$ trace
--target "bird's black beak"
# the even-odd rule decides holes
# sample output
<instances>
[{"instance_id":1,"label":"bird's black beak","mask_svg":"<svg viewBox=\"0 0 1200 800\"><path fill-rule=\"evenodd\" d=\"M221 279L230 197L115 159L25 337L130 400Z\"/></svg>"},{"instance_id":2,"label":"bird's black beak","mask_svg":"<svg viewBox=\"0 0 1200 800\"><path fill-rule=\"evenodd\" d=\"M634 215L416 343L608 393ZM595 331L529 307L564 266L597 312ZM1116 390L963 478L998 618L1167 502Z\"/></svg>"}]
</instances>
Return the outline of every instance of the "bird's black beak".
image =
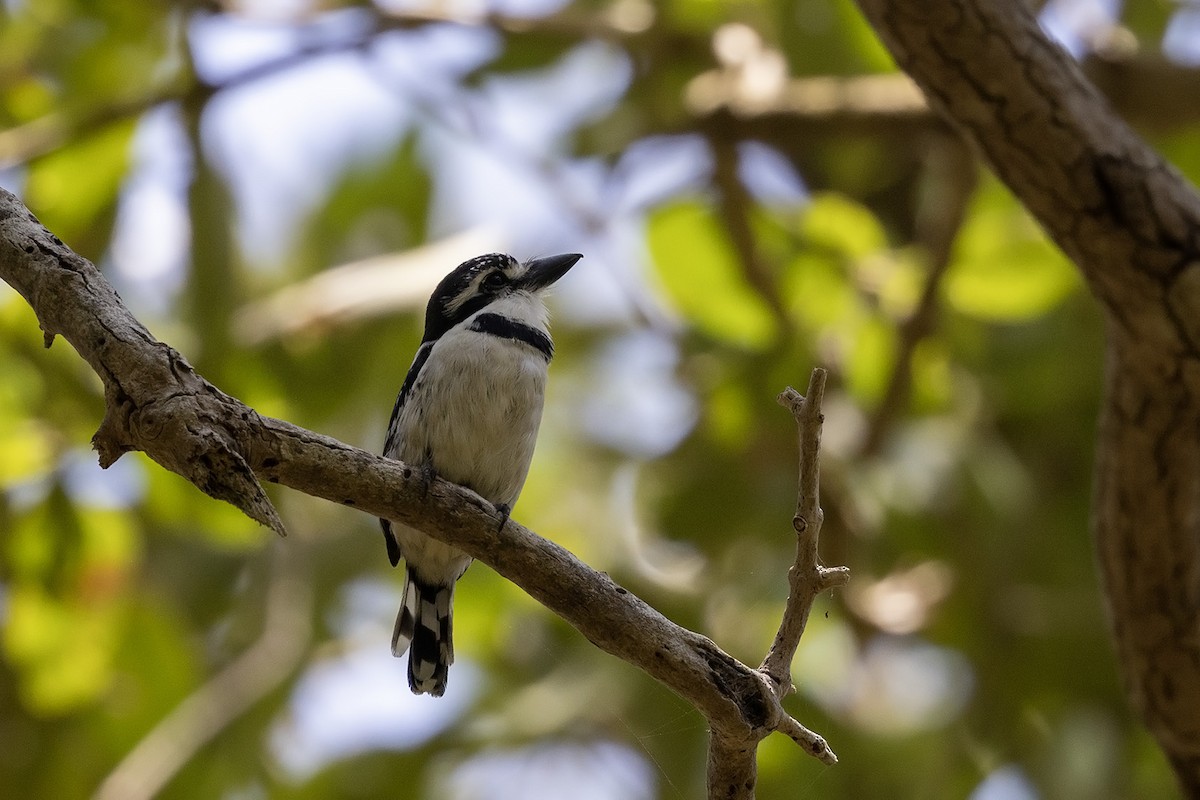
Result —
<instances>
[{"instance_id":1,"label":"bird's black beak","mask_svg":"<svg viewBox=\"0 0 1200 800\"><path fill-rule=\"evenodd\" d=\"M582 258L582 254L573 253L557 255L533 260L526 263L526 270L520 279L521 288L531 291L537 291L551 285L563 276L576 263Z\"/></svg>"}]
</instances>

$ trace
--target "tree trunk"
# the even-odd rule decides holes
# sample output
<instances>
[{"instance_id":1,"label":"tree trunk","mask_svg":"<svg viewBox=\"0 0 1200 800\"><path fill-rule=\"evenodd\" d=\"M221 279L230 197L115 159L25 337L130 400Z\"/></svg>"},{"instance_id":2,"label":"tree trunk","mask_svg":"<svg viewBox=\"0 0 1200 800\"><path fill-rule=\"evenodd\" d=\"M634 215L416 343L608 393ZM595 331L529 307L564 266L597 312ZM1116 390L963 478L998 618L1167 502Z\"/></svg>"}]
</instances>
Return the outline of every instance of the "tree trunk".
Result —
<instances>
[{"instance_id":1,"label":"tree trunk","mask_svg":"<svg viewBox=\"0 0 1200 800\"><path fill-rule=\"evenodd\" d=\"M1079 268L1108 316L1108 361L1103 410L1098 432L1092 523L1118 658L1130 701L1166 753L1189 797L1200 797L1200 351L1200 196L1119 119L1066 52L1047 39L1025 5L984 0L860 0L860 5L901 66L920 85L933 106L961 130Z\"/></svg>"}]
</instances>

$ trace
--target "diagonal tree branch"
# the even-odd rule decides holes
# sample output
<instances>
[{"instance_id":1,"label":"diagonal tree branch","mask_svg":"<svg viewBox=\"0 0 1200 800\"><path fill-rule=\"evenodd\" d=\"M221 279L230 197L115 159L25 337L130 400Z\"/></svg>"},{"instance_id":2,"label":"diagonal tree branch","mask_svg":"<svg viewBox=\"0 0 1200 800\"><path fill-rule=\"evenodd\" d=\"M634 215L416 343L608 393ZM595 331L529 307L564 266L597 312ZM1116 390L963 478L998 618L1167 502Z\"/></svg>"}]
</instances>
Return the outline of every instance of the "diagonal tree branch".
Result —
<instances>
[{"instance_id":1,"label":"diagonal tree branch","mask_svg":"<svg viewBox=\"0 0 1200 800\"><path fill-rule=\"evenodd\" d=\"M237 429L224 424L221 415L235 409L244 421L254 414L201 378L175 350L158 341L129 313L114 290L92 264L66 247L58 238L45 229L11 192L0 190L0 276L20 293L37 312L47 348L61 332L101 378L105 386L106 412L92 443L104 468L131 449L142 449L161 465L188 479L209 495L230 502L253 519L283 535L284 527L237 444Z\"/></svg>"},{"instance_id":2,"label":"diagonal tree branch","mask_svg":"<svg viewBox=\"0 0 1200 800\"><path fill-rule=\"evenodd\" d=\"M927 274L915 307L899 325L892 369L881 400L872 411L859 452L863 457L877 454L883 446L894 423L908 402L913 378L913 362L918 346L935 330L938 314L938 303L943 280L951 265L954 243L962 226L970 198L975 189L977 169L975 159L959 137L939 137L925 158L926 187L916 213L916 239L924 247L928 260Z\"/></svg>"},{"instance_id":3,"label":"diagonal tree branch","mask_svg":"<svg viewBox=\"0 0 1200 800\"><path fill-rule=\"evenodd\" d=\"M262 416L206 381L173 349L155 339L130 313L96 268L47 231L14 195L0 188L0 277L22 294L36 312L48 345L61 334L98 373L105 385L106 413L93 442L105 467L129 450L141 450L161 465L185 477L212 496L228 501L282 534L283 525L259 483L259 478L418 528L484 562L570 623L598 647L636 666L693 704L707 718L714 753L747 752L772 732L779 729L825 763L837 762L824 740L788 716L766 676L726 654L709 639L675 624L605 575L590 568L565 549L510 521L499 529L500 518L490 504L465 488L439 480L429 489L415 469L277 419ZM710 785L710 797L747 797L729 792L730 783ZM754 775L752 766L735 776L743 782Z\"/></svg>"},{"instance_id":4,"label":"diagonal tree branch","mask_svg":"<svg viewBox=\"0 0 1200 800\"><path fill-rule=\"evenodd\" d=\"M718 209L746 281L767 306L779 329L776 342L790 341L794 325L793 318L780 293L777 276L773 273L758 244L750 212L753 207L753 198L739 176L739 163L738 142L728 135L729 125L717 123L705 125L709 146L713 156L714 169L713 182L718 194Z\"/></svg>"}]
</instances>

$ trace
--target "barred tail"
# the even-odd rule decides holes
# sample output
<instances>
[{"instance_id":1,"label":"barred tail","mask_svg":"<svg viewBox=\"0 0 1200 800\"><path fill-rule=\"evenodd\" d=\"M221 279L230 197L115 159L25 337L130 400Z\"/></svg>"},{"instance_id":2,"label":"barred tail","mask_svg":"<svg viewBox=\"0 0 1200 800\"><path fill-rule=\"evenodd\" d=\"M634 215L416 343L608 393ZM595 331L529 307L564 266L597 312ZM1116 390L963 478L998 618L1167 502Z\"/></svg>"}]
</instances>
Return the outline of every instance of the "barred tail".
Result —
<instances>
[{"instance_id":1,"label":"barred tail","mask_svg":"<svg viewBox=\"0 0 1200 800\"><path fill-rule=\"evenodd\" d=\"M403 602L398 614L392 638L392 654L399 658L411 647L408 672L410 689L416 694L430 694L440 697L445 691L448 669L454 660L452 636L452 603L454 586L428 585L423 583L409 570L407 575Z\"/></svg>"}]
</instances>

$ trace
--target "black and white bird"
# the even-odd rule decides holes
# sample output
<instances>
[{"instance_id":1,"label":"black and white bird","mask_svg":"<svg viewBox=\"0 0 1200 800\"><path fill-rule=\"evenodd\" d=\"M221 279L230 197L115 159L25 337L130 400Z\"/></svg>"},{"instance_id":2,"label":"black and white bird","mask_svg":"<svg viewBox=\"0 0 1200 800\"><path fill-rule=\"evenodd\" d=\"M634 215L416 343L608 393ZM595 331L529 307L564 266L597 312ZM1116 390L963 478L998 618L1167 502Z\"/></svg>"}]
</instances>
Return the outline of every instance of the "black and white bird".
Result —
<instances>
[{"instance_id":1,"label":"black and white bird","mask_svg":"<svg viewBox=\"0 0 1200 800\"><path fill-rule=\"evenodd\" d=\"M548 366L554 352L542 292L565 274L581 258L581 254L565 254L521 262L506 254L487 254L462 263L439 283L428 302L423 339L398 395L389 423L384 455L420 467L429 481L434 475L476 491L507 518L527 478L541 417ZM452 603L455 584L472 561L467 554L407 526L381 518L388 554L393 567L403 558L407 569L403 600L393 631L392 654L399 658L409 649L408 682L413 693L440 696L445 692L448 668L453 661Z\"/></svg>"}]
</instances>

